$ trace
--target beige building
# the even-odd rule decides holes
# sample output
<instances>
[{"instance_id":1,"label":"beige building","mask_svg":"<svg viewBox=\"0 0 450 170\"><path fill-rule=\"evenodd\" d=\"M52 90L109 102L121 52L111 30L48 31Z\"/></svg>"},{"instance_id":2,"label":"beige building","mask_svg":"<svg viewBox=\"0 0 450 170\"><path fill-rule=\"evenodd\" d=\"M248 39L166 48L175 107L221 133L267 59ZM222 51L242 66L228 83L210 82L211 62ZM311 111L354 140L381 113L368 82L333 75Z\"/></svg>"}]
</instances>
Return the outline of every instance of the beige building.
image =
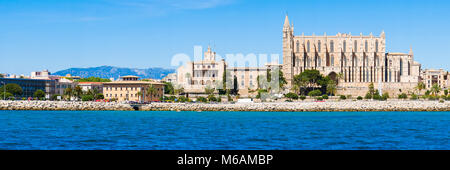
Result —
<instances>
[{"instance_id":1,"label":"beige building","mask_svg":"<svg viewBox=\"0 0 450 170\"><path fill-rule=\"evenodd\" d=\"M101 82L78 82L78 84L76 85L80 86L83 91L86 92L90 90L95 90L93 89L97 90L98 93L103 93L103 83Z\"/></svg>"},{"instance_id":2,"label":"beige building","mask_svg":"<svg viewBox=\"0 0 450 170\"><path fill-rule=\"evenodd\" d=\"M223 75L226 68L226 64L224 60L216 61L216 53L212 51L209 46L208 49L204 54L204 59L200 61L189 62L185 65L181 66L177 69L177 84L181 85L186 93L196 94L200 94L205 92L205 88L208 86L213 87L218 83L222 81Z\"/></svg>"},{"instance_id":3,"label":"beige building","mask_svg":"<svg viewBox=\"0 0 450 170\"><path fill-rule=\"evenodd\" d=\"M407 54L403 53L386 53L386 39L384 31L378 36L361 34L357 35L342 33L335 35L304 35L294 36L294 26L289 24L289 18L286 16L283 28L283 73L288 83L287 88L291 87L294 76L303 72L304 70L311 69L319 70L323 75L327 75L336 80L338 75L342 75L338 83L338 93L343 94L358 95L362 96L367 92L367 88L370 83L374 83L375 88L381 87L381 91L397 94L403 89L408 90L416 85L419 80L420 72L420 64L414 61L414 56L412 50Z\"/></svg>"},{"instance_id":4,"label":"beige building","mask_svg":"<svg viewBox=\"0 0 450 170\"><path fill-rule=\"evenodd\" d=\"M422 71L422 75L421 78L425 85L427 89L430 89L434 84L438 84L439 87L443 89L448 89L450 86L449 76L450 76L449 72L442 69L436 70L438 69L426 69Z\"/></svg>"},{"instance_id":5,"label":"beige building","mask_svg":"<svg viewBox=\"0 0 450 170\"><path fill-rule=\"evenodd\" d=\"M123 76L119 81L109 82L105 82L103 85L103 91L105 99L116 99L119 101L134 101L138 102L142 101L146 102L155 101L159 101L160 97L162 97L164 93L164 84L156 82L144 81L140 81L138 76ZM154 87L156 92L151 95L147 93L150 85Z\"/></svg>"}]
</instances>

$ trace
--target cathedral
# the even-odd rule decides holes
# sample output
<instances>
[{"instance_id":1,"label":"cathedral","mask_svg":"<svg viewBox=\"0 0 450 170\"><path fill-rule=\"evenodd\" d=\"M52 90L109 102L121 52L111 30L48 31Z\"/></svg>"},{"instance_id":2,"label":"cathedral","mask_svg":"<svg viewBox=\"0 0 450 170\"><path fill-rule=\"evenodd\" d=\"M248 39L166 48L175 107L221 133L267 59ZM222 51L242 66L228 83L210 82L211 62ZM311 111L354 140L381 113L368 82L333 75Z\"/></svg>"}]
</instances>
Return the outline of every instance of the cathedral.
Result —
<instances>
[{"instance_id":1,"label":"cathedral","mask_svg":"<svg viewBox=\"0 0 450 170\"><path fill-rule=\"evenodd\" d=\"M305 70L309 70L313 69L318 70L325 76L329 76L338 83L338 93L341 94L364 96L370 83L374 83L376 88L394 95L404 92L412 91L419 81L421 65L414 60L414 55L411 48L408 54L404 53L392 53L386 52L386 40L384 30L379 36L358 34L360 35L355 35L340 33L336 35L303 35L294 35L294 26L289 23L288 15L286 16L283 28L283 63L282 67L284 75L288 83L288 88L292 87L293 77L301 73Z\"/></svg>"}]
</instances>

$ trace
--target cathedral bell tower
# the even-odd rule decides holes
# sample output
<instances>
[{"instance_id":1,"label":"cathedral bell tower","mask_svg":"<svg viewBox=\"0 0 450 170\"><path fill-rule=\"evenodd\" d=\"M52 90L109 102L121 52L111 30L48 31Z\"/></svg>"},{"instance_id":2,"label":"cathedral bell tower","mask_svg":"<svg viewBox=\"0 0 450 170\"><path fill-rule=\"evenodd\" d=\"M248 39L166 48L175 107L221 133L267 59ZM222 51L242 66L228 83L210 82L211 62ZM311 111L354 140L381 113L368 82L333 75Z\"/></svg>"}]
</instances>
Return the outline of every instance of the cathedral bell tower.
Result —
<instances>
[{"instance_id":1,"label":"cathedral bell tower","mask_svg":"<svg viewBox=\"0 0 450 170\"><path fill-rule=\"evenodd\" d=\"M283 64L282 68L283 74L287 82L287 88L291 88L292 84L293 77L294 55L293 46L294 42L293 37L294 39L293 30L293 26L290 25L289 20L287 15L286 15L283 28Z\"/></svg>"}]
</instances>

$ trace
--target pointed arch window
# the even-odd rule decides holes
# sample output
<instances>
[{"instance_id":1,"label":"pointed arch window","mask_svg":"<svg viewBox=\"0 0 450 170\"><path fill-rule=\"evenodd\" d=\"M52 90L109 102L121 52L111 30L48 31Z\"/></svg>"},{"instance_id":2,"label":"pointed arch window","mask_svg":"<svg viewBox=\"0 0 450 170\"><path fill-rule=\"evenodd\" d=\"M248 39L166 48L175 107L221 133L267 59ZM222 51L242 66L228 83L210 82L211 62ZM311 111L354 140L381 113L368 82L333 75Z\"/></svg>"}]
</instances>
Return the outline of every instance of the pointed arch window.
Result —
<instances>
[{"instance_id":1,"label":"pointed arch window","mask_svg":"<svg viewBox=\"0 0 450 170\"><path fill-rule=\"evenodd\" d=\"M403 62L401 58L400 60L400 77L402 75L403 69Z\"/></svg>"},{"instance_id":2,"label":"pointed arch window","mask_svg":"<svg viewBox=\"0 0 450 170\"><path fill-rule=\"evenodd\" d=\"M307 52L310 52L310 41L307 41Z\"/></svg>"},{"instance_id":3,"label":"pointed arch window","mask_svg":"<svg viewBox=\"0 0 450 170\"><path fill-rule=\"evenodd\" d=\"M299 52L300 50L300 45L298 40L297 39L296 46L296 51Z\"/></svg>"},{"instance_id":4,"label":"pointed arch window","mask_svg":"<svg viewBox=\"0 0 450 170\"><path fill-rule=\"evenodd\" d=\"M346 41L344 39L343 44L343 52L346 52Z\"/></svg>"},{"instance_id":5,"label":"pointed arch window","mask_svg":"<svg viewBox=\"0 0 450 170\"><path fill-rule=\"evenodd\" d=\"M411 66L409 60L408 63L408 75L411 75Z\"/></svg>"},{"instance_id":6,"label":"pointed arch window","mask_svg":"<svg viewBox=\"0 0 450 170\"><path fill-rule=\"evenodd\" d=\"M321 42L322 41L318 40L318 52L321 52Z\"/></svg>"},{"instance_id":7,"label":"pointed arch window","mask_svg":"<svg viewBox=\"0 0 450 170\"><path fill-rule=\"evenodd\" d=\"M378 40L376 40L375 47L376 52L378 52L379 44Z\"/></svg>"},{"instance_id":8,"label":"pointed arch window","mask_svg":"<svg viewBox=\"0 0 450 170\"><path fill-rule=\"evenodd\" d=\"M334 52L334 42L332 39L330 42L330 52Z\"/></svg>"},{"instance_id":9,"label":"pointed arch window","mask_svg":"<svg viewBox=\"0 0 450 170\"><path fill-rule=\"evenodd\" d=\"M332 66L334 66L334 57L335 56L331 55L330 64Z\"/></svg>"},{"instance_id":10,"label":"pointed arch window","mask_svg":"<svg viewBox=\"0 0 450 170\"><path fill-rule=\"evenodd\" d=\"M320 67L321 67L321 57L319 56L317 56L317 66Z\"/></svg>"},{"instance_id":11,"label":"pointed arch window","mask_svg":"<svg viewBox=\"0 0 450 170\"><path fill-rule=\"evenodd\" d=\"M354 43L354 49L356 53L358 51L357 46L358 48L357 44L357 40L355 40Z\"/></svg>"},{"instance_id":12,"label":"pointed arch window","mask_svg":"<svg viewBox=\"0 0 450 170\"><path fill-rule=\"evenodd\" d=\"M368 52L368 41L366 39L365 44L365 51Z\"/></svg>"}]
</instances>

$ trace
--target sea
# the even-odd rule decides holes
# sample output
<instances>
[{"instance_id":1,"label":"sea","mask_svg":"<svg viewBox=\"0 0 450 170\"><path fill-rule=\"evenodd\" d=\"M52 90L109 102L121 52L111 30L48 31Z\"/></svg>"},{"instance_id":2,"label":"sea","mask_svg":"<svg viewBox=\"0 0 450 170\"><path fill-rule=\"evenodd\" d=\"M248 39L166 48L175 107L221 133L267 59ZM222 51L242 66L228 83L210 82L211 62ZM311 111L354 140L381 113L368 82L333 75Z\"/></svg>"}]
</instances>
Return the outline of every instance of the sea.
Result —
<instances>
[{"instance_id":1,"label":"sea","mask_svg":"<svg viewBox=\"0 0 450 170\"><path fill-rule=\"evenodd\" d=\"M173 111L0 111L0 150L7 150L446 150L450 149L450 112L229 112L221 111L217 112Z\"/></svg>"}]
</instances>

